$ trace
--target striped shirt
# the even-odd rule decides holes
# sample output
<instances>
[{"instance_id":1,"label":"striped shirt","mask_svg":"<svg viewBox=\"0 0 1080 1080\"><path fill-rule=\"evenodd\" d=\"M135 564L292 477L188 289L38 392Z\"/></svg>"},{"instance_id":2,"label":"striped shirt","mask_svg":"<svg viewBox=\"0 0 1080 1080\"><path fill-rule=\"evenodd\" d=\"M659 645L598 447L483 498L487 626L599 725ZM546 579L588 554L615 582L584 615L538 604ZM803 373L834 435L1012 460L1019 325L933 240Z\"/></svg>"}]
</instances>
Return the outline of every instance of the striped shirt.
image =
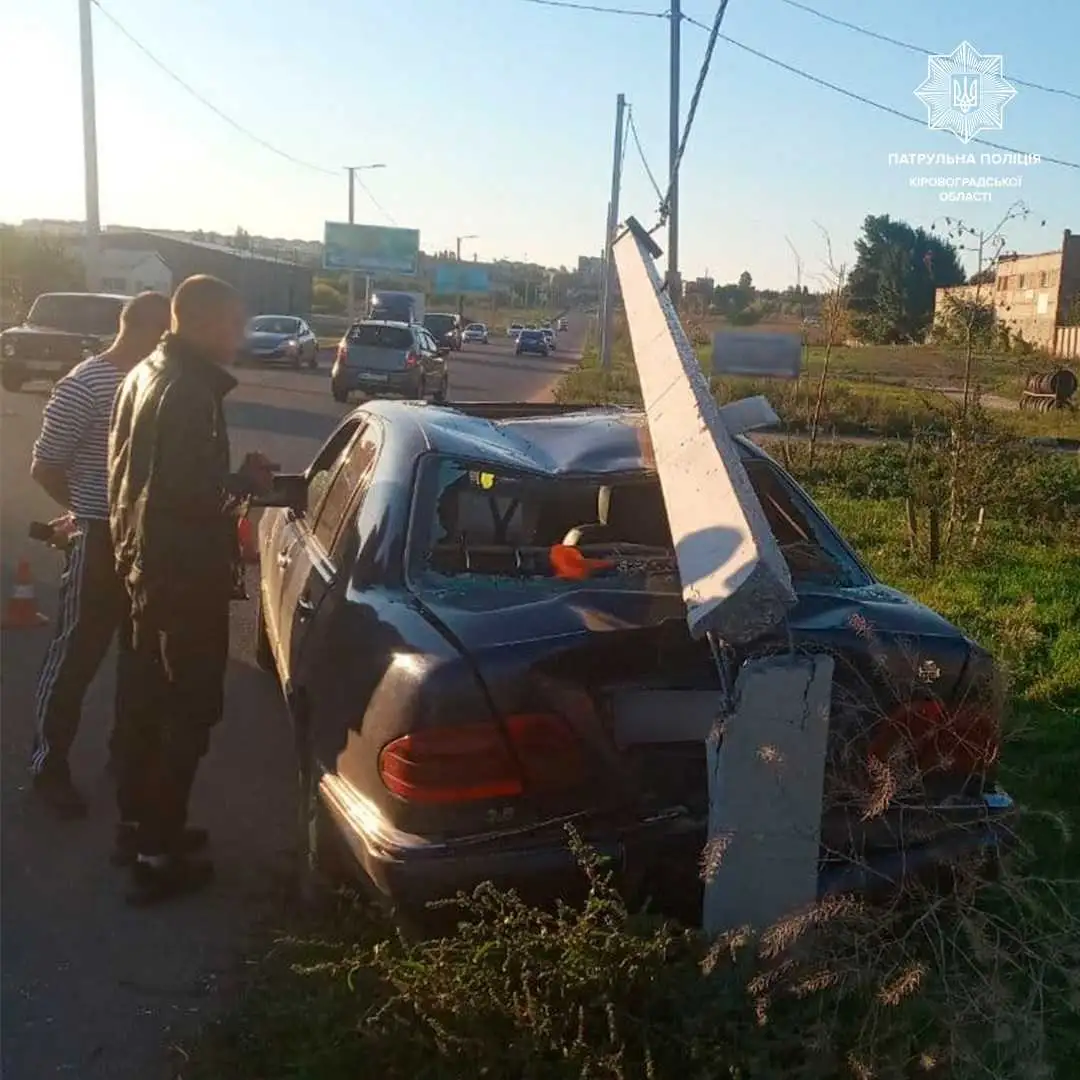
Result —
<instances>
[{"instance_id":1,"label":"striped shirt","mask_svg":"<svg viewBox=\"0 0 1080 1080\"><path fill-rule=\"evenodd\" d=\"M95 356L81 362L57 382L43 411L41 432L33 448L33 463L61 468L65 471L71 497L71 510L80 518L105 520L109 517L108 494L108 447L111 413L123 373L108 360Z\"/></svg>"}]
</instances>

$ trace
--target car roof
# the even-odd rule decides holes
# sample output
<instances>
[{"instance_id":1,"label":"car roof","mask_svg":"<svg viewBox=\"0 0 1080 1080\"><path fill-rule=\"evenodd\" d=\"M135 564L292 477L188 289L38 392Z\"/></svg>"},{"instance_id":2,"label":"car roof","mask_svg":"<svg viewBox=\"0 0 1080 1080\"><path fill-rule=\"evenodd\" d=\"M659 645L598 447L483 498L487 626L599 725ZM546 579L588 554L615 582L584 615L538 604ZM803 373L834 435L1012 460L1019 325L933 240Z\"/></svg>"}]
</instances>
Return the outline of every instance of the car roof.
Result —
<instances>
[{"instance_id":1,"label":"car roof","mask_svg":"<svg viewBox=\"0 0 1080 1080\"><path fill-rule=\"evenodd\" d=\"M299 320L300 317L295 315L266 313L260 313L260 314L253 316L251 321L264 318L269 319L282 318Z\"/></svg>"},{"instance_id":2,"label":"car roof","mask_svg":"<svg viewBox=\"0 0 1080 1080\"><path fill-rule=\"evenodd\" d=\"M413 324L404 321L396 320L364 319L355 322L351 324L350 329L360 326L365 326L370 325L395 327L405 329L410 329Z\"/></svg>"},{"instance_id":3,"label":"car roof","mask_svg":"<svg viewBox=\"0 0 1080 1080\"><path fill-rule=\"evenodd\" d=\"M105 299L125 302L133 298L131 295L99 292L61 292L47 292L38 295L35 300L46 296L51 297L62 297L66 298L71 297L92 297L98 299Z\"/></svg>"},{"instance_id":4,"label":"car roof","mask_svg":"<svg viewBox=\"0 0 1080 1080\"><path fill-rule=\"evenodd\" d=\"M640 409L614 405L569 406L502 403L479 403L443 406L413 401L374 400L361 407L360 412L379 416L390 422L393 437L411 445L398 447L406 457L432 452L483 462L509 470L518 469L557 475L586 474L590 475L656 471L645 413ZM743 456L769 459L767 453L742 436L734 437Z\"/></svg>"}]
</instances>

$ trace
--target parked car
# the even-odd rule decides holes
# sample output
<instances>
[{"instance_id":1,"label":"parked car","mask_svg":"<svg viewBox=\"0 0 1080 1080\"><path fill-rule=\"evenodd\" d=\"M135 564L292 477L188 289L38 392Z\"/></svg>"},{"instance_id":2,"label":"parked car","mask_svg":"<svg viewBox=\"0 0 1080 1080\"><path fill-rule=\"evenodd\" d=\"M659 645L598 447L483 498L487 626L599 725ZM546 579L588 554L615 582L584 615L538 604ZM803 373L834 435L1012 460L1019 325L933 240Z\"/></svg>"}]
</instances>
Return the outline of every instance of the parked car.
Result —
<instances>
[{"instance_id":1,"label":"parked car","mask_svg":"<svg viewBox=\"0 0 1080 1080\"><path fill-rule=\"evenodd\" d=\"M463 333L463 341L468 342L481 343L485 345L489 343L488 327L482 323L472 323L468 325Z\"/></svg>"},{"instance_id":2,"label":"parked car","mask_svg":"<svg viewBox=\"0 0 1080 1080\"><path fill-rule=\"evenodd\" d=\"M547 357L551 350L547 339L541 330L525 328L519 335L516 342L515 355L521 355L527 353Z\"/></svg>"},{"instance_id":3,"label":"parked car","mask_svg":"<svg viewBox=\"0 0 1080 1080\"><path fill-rule=\"evenodd\" d=\"M397 322L365 320L353 325L339 344L331 372L331 386L334 399L339 402L347 401L351 393L358 392L367 397L390 396L419 399L430 394L435 401L446 401L449 382L448 345L438 345L428 331L420 325Z\"/></svg>"},{"instance_id":4,"label":"parked car","mask_svg":"<svg viewBox=\"0 0 1080 1080\"><path fill-rule=\"evenodd\" d=\"M424 317L423 324L438 344L447 345L454 351L459 351L462 346L462 332L460 315L451 313L429 313Z\"/></svg>"},{"instance_id":5,"label":"parked car","mask_svg":"<svg viewBox=\"0 0 1080 1080\"><path fill-rule=\"evenodd\" d=\"M305 365L313 369L317 366L319 347L317 337L304 320L296 316L260 315L251 319L247 325L244 345L237 357L237 364L286 364L298 369Z\"/></svg>"},{"instance_id":6,"label":"parked car","mask_svg":"<svg viewBox=\"0 0 1080 1080\"><path fill-rule=\"evenodd\" d=\"M522 324L518 323L511 323L508 329L508 336L513 339L516 340L523 328Z\"/></svg>"},{"instance_id":7,"label":"parked car","mask_svg":"<svg viewBox=\"0 0 1080 1080\"><path fill-rule=\"evenodd\" d=\"M0 331L0 383L6 391L17 392L28 382L44 379L56 382L86 357L102 352L118 335L121 310L130 297L125 295L97 293L43 293L35 299L23 324Z\"/></svg>"},{"instance_id":8,"label":"parked car","mask_svg":"<svg viewBox=\"0 0 1080 1080\"><path fill-rule=\"evenodd\" d=\"M557 349L557 339L554 331L550 328L546 328L541 331L548 345L550 352L554 353Z\"/></svg>"},{"instance_id":9,"label":"parked car","mask_svg":"<svg viewBox=\"0 0 1080 1080\"><path fill-rule=\"evenodd\" d=\"M489 879L535 901L570 895L579 880L563 827L571 819L588 843L612 858L628 894L701 915L700 861L709 813L704 737L715 718L721 681L708 643L690 639L663 498L637 411L615 407L484 405L456 408L373 401L348 415L302 476L279 477L277 507L263 513L257 532L262 566L256 648L258 663L278 673L292 720L320 857L329 868L365 879L405 915ZM818 892L883 889L967 853L992 858L1014 823L1011 798L994 781L1000 719L993 658L940 616L877 580L809 497L762 449L738 437L739 454L792 573L798 597L785 632L753 649L829 650L836 658ZM927 757L921 787L887 792L881 813L866 814L874 760L892 737L909 737ZM586 581L555 576L554 544L613 561ZM643 711L658 690L667 704Z\"/></svg>"}]
</instances>

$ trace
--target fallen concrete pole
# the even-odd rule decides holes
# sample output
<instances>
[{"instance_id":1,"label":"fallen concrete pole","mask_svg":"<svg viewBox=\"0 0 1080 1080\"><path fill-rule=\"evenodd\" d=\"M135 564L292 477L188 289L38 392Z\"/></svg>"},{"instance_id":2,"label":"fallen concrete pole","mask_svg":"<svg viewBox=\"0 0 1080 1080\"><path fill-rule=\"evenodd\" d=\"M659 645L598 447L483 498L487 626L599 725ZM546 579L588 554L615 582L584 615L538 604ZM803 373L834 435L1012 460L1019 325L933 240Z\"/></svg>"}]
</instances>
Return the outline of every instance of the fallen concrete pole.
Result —
<instances>
[{"instance_id":1,"label":"fallen concrete pole","mask_svg":"<svg viewBox=\"0 0 1080 1080\"><path fill-rule=\"evenodd\" d=\"M710 631L725 643L738 644L754 640L781 622L795 599L790 574L700 366L644 243L629 230L613 246L654 455L671 529L691 634L698 639Z\"/></svg>"},{"instance_id":2,"label":"fallen concrete pole","mask_svg":"<svg viewBox=\"0 0 1080 1080\"><path fill-rule=\"evenodd\" d=\"M805 657L776 657L746 662L736 680L734 712L706 742L709 800L708 838L703 860L705 884L702 925L707 933L716 934L746 926L759 931L816 902L824 771L834 664L832 656L819 654Z\"/></svg>"}]
</instances>

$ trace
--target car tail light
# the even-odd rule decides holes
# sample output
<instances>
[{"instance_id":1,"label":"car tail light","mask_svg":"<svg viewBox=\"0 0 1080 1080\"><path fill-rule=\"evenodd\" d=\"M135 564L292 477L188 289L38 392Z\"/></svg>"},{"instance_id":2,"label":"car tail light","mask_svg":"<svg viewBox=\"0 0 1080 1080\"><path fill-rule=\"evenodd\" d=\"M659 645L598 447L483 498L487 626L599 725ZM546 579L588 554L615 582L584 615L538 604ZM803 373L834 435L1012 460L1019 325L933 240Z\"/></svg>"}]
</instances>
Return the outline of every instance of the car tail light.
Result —
<instances>
[{"instance_id":1,"label":"car tail light","mask_svg":"<svg viewBox=\"0 0 1080 1080\"><path fill-rule=\"evenodd\" d=\"M414 351L410 351L406 354L405 361L405 366L408 368L417 366L419 362L419 356Z\"/></svg>"},{"instance_id":2,"label":"car tail light","mask_svg":"<svg viewBox=\"0 0 1080 1080\"><path fill-rule=\"evenodd\" d=\"M483 723L429 729L399 737L383 747L379 757L379 771L386 789L403 799L420 804L437 805L512 797L557 789L579 782L583 775L580 748L571 730L558 715L537 713L509 716L504 730L495 724Z\"/></svg>"},{"instance_id":3,"label":"car tail light","mask_svg":"<svg viewBox=\"0 0 1080 1080\"><path fill-rule=\"evenodd\" d=\"M993 709L983 705L966 705L952 710L939 701L928 699L902 705L890 716L871 744L871 755L883 762L897 744L904 743L921 773L944 773L968 775L984 772L996 763L1000 749L1000 725Z\"/></svg>"}]
</instances>

